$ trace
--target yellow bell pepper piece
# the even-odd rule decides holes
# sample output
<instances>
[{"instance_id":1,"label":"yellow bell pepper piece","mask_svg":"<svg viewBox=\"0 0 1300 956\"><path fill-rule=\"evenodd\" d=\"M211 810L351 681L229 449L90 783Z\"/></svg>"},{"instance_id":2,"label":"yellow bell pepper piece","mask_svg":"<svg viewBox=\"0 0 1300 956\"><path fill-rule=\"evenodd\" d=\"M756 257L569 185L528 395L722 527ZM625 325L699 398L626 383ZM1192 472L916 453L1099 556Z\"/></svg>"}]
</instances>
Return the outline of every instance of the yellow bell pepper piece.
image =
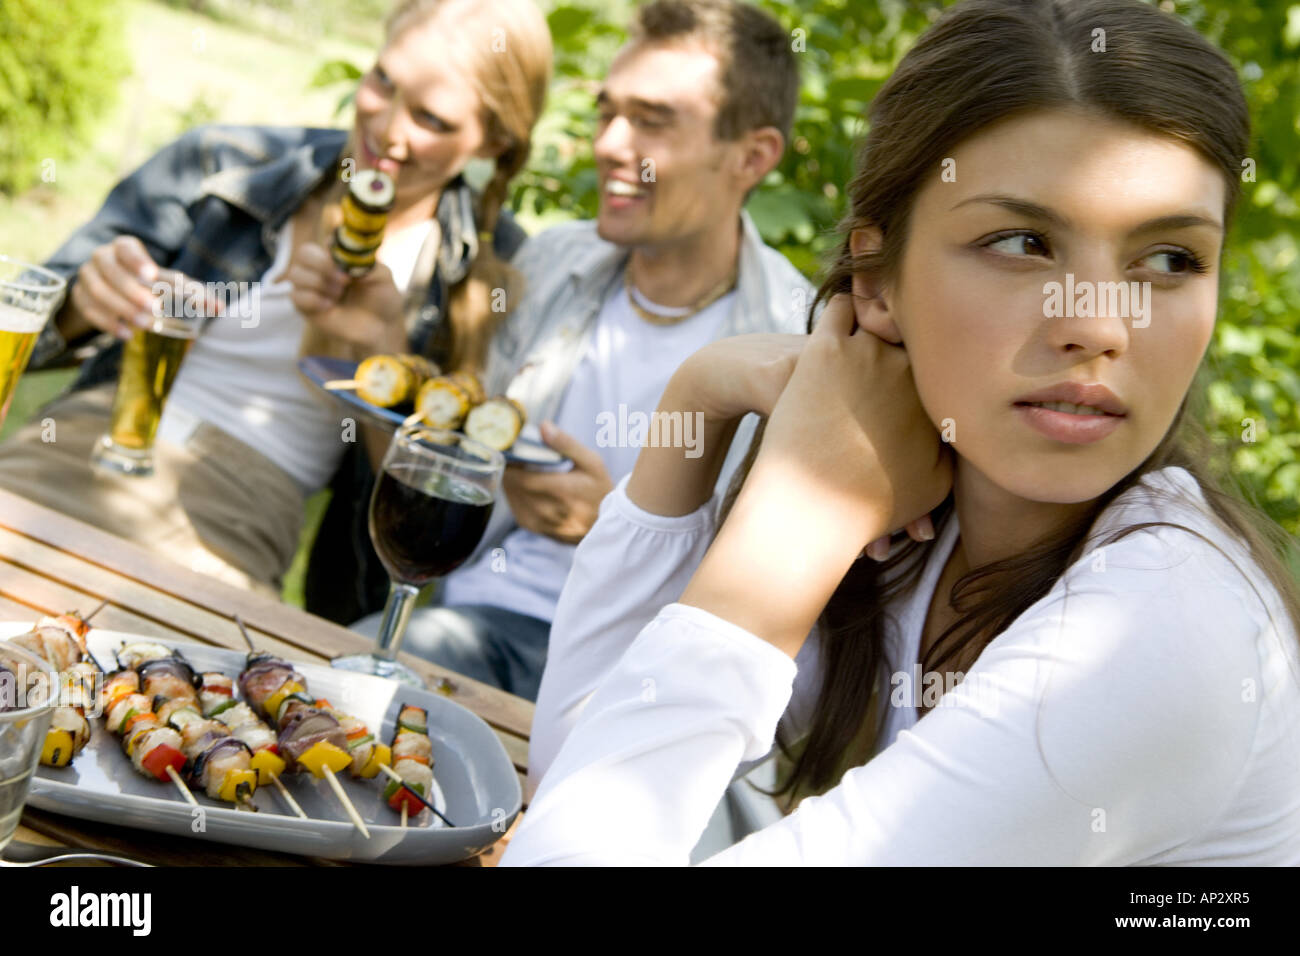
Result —
<instances>
[{"instance_id":1,"label":"yellow bell pepper piece","mask_svg":"<svg viewBox=\"0 0 1300 956\"><path fill-rule=\"evenodd\" d=\"M125 751L128 757L132 757L136 744L148 730L156 729L157 724L152 724L148 727L135 730L127 731L130 736L126 738L126 744Z\"/></svg>"},{"instance_id":2,"label":"yellow bell pepper piece","mask_svg":"<svg viewBox=\"0 0 1300 956\"><path fill-rule=\"evenodd\" d=\"M351 764L351 757L343 750L327 741L322 740L315 744L298 759L299 764L309 770L315 777L320 778L325 776L324 767L328 766L332 770L337 773Z\"/></svg>"},{"instance_id":3,"label":"yellow bell pepper piece","mask_svg":"<svg viewBox=\"0 0 1300 956\"><path fill-rule=\"evenodd\" d=\"M273 721L276 717L280 706L289 695L296 693L305 692L305 688L299 683L288 679L280 688L267 699L264 705L266 712Z\"/></svg>"},{"instance_id":4,"label":"yellow bell pepper piece","mask_svg":"<svg viewBox=\"0 0 1300 956\"><path fill-rule=\"evenodd\" d=\"M279 777L284 771L286 764L283 758L268 750L262 750L255 753L250 762L253 769L258 772L258 785L263 786L270 784L272 777Z\"/></svg>"},{"instance_id":5,"label":"yellow bell pepper piece","mask_svg":"<svg viewBox=\"0 0 1300 956\"><path fill-rule=\"evenodd\" d=\"M41 763L46 766L59 767L67 766L71 761L73 754L73 741L70 732L60 729L52 729L47 732L41 757Z\"/></svg>"},{"instance_id":6,"label":"yellow bell pepper piece","mask_svg":"<svg viewBox=\"0 0 1300 956\"><path fill-rule=\"evenodd\" d=\"M251 770L232 770L226 776L218 792L219 797L224 801L234 802L238 794L238 788L246 783L250 797L257 787L257 774Z\"/></svg>"},{"instance_id":7,"label":"yellow bell pepper piece","mask_svg":"<svg viewBox=\"0 0 1300 956\"><path fill-rule=\"evenodd\" d=\"M371 755L365 766L359 772L360 777L368 779L375 777L380 771L380 766L391 766L391 749L387 744L377 743L372 749Z\"/></svg>"}]
</instances>

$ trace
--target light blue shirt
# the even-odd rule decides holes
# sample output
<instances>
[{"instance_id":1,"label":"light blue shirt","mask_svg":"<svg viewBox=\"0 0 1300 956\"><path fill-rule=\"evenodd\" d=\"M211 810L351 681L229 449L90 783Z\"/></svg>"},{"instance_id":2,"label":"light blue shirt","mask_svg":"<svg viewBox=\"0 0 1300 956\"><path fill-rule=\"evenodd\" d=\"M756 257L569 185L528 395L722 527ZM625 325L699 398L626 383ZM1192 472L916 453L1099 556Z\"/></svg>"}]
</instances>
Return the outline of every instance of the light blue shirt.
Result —
<instances>
[{"instance_id":1,"label":"light blue shirt","mask_svg":"<svg viewBox=\"0 0 1300 956\"><path fill-rule=\"evenodd\" d=\"M630 249L600 239L594 221L579 221L553 227L526 241L512 262L527 282L523 297L494 336L483 379L488 394L506 394L524 404L530 424L555 419L582 357L587 353L603 306L622 282ZM737 283L732 306L719 327L715 339L753 333L804 334L815 289L781 253L764 244L750 216L742 211ZM501 546L517 526L504 493L500 493L480 546L462 571ZM759 418L751 413L742 420L723 465L716 488L724 491L748 448ZM678 365L664 363L661 390Z\"/></svg>"}]
</instances>

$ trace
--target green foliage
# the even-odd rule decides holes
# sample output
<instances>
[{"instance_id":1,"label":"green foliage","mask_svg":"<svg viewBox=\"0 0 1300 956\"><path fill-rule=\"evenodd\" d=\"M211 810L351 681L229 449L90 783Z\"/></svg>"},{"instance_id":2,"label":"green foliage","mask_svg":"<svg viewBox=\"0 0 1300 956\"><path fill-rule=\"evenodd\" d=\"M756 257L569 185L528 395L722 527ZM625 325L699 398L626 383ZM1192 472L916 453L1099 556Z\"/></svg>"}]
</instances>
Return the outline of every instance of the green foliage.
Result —
<instances>
[{"instance_id":1,"label":"green foliage","mask_svg":"<svg viewBox=\"0 0 1300 956\"><path fill-rule=\"evenodd\" d=\"M624 26L630 18L630 6L605 3L600 0L576 0L556 5L547 16L555 51L555 76L548 98L546 111L534 132L534 147L530 164L512 184L512 205L531 226L541 226L558 220L594 217L599 204L597 179L591 144L596 126L595 96L601 80L625 38Z\"/></svg>"},{"instance_id":2,"label":"green foliage","mask_svg":"<svg viewBox=\"0 0 1300 956\"><path fill-rule=\"evenodd\" d=\"M348 83L347 92L341 95L335 109L335 118L339 117L352 103L356 92L356 86L365 71L354 64L345 60L331 60L322 64L308 85L309 89L326 87L341 83Z\"/></svg>"},{"instance_id":3,"label":"green foliage","mask_svg":"<svg viewBox=\"0 0 1300 956\"><path fill-rule=\"evenodd\" d=\"M1213 380L1208 387L1210 411L1206 426L1229 458L1233 476L1245 492L1293 534L1300 533L1300 329L1300 99L1300 4L1267 0L1244 6L1220 0L1178 3L1178 13L1227 52L1242 76L1254 126L1253 148L1243 172L1242 198L1223 263L1218 322L1208 361Z\"/></svg>"},{"instance_id":4,"label":"green foliage","mask_svg":"<svg viewBox=\"0 0 1300 956\"><path fill-rule=\"evenodd\" d=\"M121 14L115 0L0 0L0 151L0 192L16 193L37 182L42 176L44 160L60 160L87 142L94 122L114 98L118 80L127 70Z\"/></svg>"},{"instance_id":5,"label":"green foliage","mask_svg":"<svg viewBox=\"0 0 1300 956\"><path fill-rule=\"evenodd\" d=\"M209 94L201 90L194 96L189 105L178 115L178 128L183 131L201 125L212 123L218 121L220 117L220 107Z\"/></svg>"}]
</instances>

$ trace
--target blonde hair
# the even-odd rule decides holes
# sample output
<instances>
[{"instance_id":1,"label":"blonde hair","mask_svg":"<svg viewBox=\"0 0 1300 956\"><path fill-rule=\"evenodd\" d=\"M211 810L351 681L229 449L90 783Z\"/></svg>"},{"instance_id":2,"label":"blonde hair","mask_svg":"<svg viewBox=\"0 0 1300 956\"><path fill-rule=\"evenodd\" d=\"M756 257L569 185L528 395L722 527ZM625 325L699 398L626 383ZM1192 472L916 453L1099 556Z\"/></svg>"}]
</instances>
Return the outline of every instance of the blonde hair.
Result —
<instances>
[{"instance_id":1,"label":"blonde hair","mask_svg":"<svg viewBox=\"0 0 1300 956\"><path fill-rule=\"evenodd\" d=\"M495 170L473 209L478 250L466 275L450 287L443 311L447 334L438 337L447 352L437 357L446 370L482 371L493 334L523 290L522 276L494 254L491 241L513 177L523 168L530 154L532 130L542 111L551 74L552 44L546 21L533 0L401 0L386 20L386 41L439 15L454 19L456 44L449 44L456 66L463 71L482 103L485 137L507 144L495 161ZM320 221L315 227L318 241L324 242L341 217L338 204L346 187L342 176L326 176L309 202L319 203ZM309 324L301 344L302 353L360 359L366 350L332 336ZM407 292L407 311L419 311L428 285L415 280ZM507 311L494 311L494 290L504 290ZM355 130L348 139L342 156L355 155Z\"/></svg>"},{"instance_id":2,"label":"blonde hair","mask_svg":"<svg viewBox=\"0 0 1300 956\"><path fill-rule=\"evenodd\" d=\"M449 301L445 305L445 321L449 323L451 351L446 364L453 369L482 370L491 338L506 313L492 310L494 289L504 290L506 303L512 304L522 291L522 277L494 254L491 241L512 179L526 165L531 149L532 130L543 109L552 69L552 41L546 19L533 0L401 0L386 20L386 36L390 40L402 31L440 16L455 24L454 56L483 104L487 139L505 141L506 147L496 160L494 173L480 195L474 214L479 236L479 251L467 276L450 289Z\"/></svg>"}]
</instances>

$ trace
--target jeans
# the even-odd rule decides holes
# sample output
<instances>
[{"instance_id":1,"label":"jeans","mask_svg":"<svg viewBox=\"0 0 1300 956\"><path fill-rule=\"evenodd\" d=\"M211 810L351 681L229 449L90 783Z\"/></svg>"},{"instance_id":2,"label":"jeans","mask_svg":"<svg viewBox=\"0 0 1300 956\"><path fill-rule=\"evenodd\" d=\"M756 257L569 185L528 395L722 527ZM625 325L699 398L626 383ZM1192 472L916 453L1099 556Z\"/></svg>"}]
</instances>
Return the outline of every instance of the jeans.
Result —
<instances>
[{"instance_id":1,"label":"jeans","mask_svg":"<svg viewBox=\"0 0 1300 956\"><path fill-rule=\"evenodd\" d=\"M465 605L452 607L423 607L412 611L401 649L465 676L535 702L546 660L550 622L489 605ZM351 629L372 638L377 636L383 614L375 613L352 624Z\"/></svg>"}]
</instances>

